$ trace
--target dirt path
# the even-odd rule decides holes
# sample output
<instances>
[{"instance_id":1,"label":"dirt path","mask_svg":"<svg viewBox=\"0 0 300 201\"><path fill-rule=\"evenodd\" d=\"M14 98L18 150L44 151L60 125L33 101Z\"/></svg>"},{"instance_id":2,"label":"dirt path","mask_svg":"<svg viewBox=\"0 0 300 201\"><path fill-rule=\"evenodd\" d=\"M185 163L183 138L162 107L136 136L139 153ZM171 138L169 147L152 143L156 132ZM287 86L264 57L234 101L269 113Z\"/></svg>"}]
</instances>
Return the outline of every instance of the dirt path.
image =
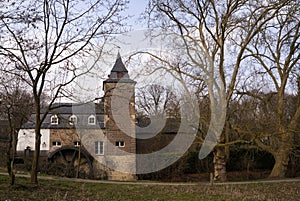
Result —
<instances>
[{"instance_id":1,"label":"dirt path","mask_svg":"<svg viewBox=\"0 0 300 201\"><path fill-rule=\"evenodd\" d=\"M173 186L184 186L205 185L239 185L263 183L272 183L293 182L300 182L300 178L289 178L285 179L267 180L246 181L236 182L226 182L222 183L214 182L213 184L208 182L184 182L186 183L180 182L163 182L143 181L117 181L97 180L84 179L68 178L63 177L45 176L38 176L38 179L47 180L64 181L68 181L84 183L96 183L103 184L134 185L152 185ZM28 175L24 174L16 174L17 177L24 177L28 178L30 177L29 173ZM0 173L2 175L9 175L6 173Z\"/></svg>"}]
</instances>

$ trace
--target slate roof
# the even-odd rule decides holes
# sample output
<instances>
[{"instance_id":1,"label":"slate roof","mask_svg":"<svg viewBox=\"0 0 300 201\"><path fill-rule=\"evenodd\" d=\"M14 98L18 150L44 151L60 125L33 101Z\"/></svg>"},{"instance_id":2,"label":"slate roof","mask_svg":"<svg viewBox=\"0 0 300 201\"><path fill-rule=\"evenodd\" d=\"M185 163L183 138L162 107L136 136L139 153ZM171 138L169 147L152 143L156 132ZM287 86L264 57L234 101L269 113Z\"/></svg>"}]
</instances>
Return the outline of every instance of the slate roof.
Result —
<instances>
[{"instance_id":1,"label":"slate roof","mask_svg":"<svg viewBox=\"0 0 300 201\"><path fill-rule=\"evenodd\" d=\"M151 124L151 120L149 119L144 119L142 123L140 120L140 122L138 121L137 125L136 134L139 135L147 135L155 133L155 134L159 133L168 134L174 134L176 135L178 133L181 121L180 119L176 118L168 118L163 121L164 125L161 125L162 122L154 122L154 126L152 124L151 127L153 129L149 129L143 130L143 127L149 126ZM156 127L155 124L159 123L158 124Z\"/></svg>"},{"instance_id":2,"label":"slate roof","mask_svg":"<svg viewBox=\"0 0 300 201\"><path fill-rule=\"evenodd\" d=\"M117 58L113 67L111 71L112 72L119 72L128 73L128 72L123 62L122 61L119 51L117 57Z\"/></svg>"},{"instance_id":3,"label":"slate roof","mask_svg":"<svg viewBox=\"0 0 300 201\"><path fill-rule=\"evenodd\" d=\"M106 83L115 83L119 82L124 83L136 83L135 81L131 80L128 74L128 71L125 66L121 58L121 56L119 51L114 65L111 71L108 79L103 82Z\"/></svg>"},{"instance_id":4,"label":"slate roof","mask_svg":"<svg viewBox=\"0 0 300 201\"><path fill-rule=\"evenodd\" d=\"M53 129L57 128L61 129L66 128L78 128L91 129L104 128L104 117L103 102L97 104L93 103L83 104L65 103L61 103L53 104L52 109L47 115L45 119L42 124L41 128L45 129L49 129L49 128ZM30 118L28 122L27 121L21 128L28 129L33 129L35 126L35 114L33 113ZM92 115L94 115L96 119L96 125L88 125L88 118ZM57 125L51 124L51 116L56 114L59 120ZM77 124L75 125L70 124L69 118L74 114L77 118ZM42 109L41 113L43 114L47 109Z\"/></svg>"},{"instance_id":5,"label":"slate roof","mask_svg":"<svg viewBox=\"0 0 300 201\"><path fill-rule=\"evenodd\" d=\"M48 112L51 114L74 114L74 113L78 114L95 113L100 114L104 114L104 107L103 102L99 103L84 103L80 104L74 103L54 103L51 108L54 108L50 111ZM45 112L45 109L43 109L42 112Z\"/></svg>"}]
</instances>

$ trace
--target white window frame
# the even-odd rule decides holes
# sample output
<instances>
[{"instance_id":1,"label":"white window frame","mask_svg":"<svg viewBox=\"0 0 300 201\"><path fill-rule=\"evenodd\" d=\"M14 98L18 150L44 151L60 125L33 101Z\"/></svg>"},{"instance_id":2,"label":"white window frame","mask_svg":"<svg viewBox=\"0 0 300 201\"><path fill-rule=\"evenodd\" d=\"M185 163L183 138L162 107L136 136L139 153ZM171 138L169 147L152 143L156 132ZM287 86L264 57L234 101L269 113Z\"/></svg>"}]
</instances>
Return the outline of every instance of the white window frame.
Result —
<instances>
[{"instance_id":1,"label":"white window frame","mask_svg":"<svg viewBox=\"0 0 300 201\"><path fill-rule=\"evenodd\" d=\"M95 125L96 123L96 119L94 115L90 115L88 118L88 125ZM91 119L93 119L93 122L90 122Z\"/></svg>"},{"instance_id":2,"label":"white window frame","mask_svg":"<svg viewBox=\"0 0 300 201\"><path fill-rule=\"evenodd\" d=\"M125 147L125 142L123 141L116 141L115 144L117 147Z\"/></svg>"},{"instance_id":3,"label":"white window frame","mask_svg":"<svg viewBox=\"0 0 300 201\"><path fill-rule=\"evenodd\" d=\"M73 143L75 147L77 147L81 146L81 142L79 141L74 141Z\"/></svg>"},{"instance_id":4,"label":"white window frame","mask_svg":"<svg viewBox=\"0 0 300 201\"><path fill-rule=\"evenodd\" d=\"M95 155L104 155L104 141L95 141L94 146L94 151Z\"/></svg>"},{"instance_id":5,"label":"white window frame","mask_svg":"<svg viewBox=\"0 0 300 201\"><path fill-rule=\"evenodd\" d=\"M74 125L77 124L77 116L73 115L72 114L69 118L69 123L70 125Z\"/></svg>"},{"instance_id":6,"label":"white window frame","mask_svg":"<svg viewBox=\"0 0 300 201\"><path fill-rule=\"evenodd\" d=\"M62 146L60 141L53 141L52 144L53 147L61 147Z\"/></svg>"},{"instance_id":7,"label":"white window frame","mask_svg":"<svg viewBox=\"0 0 300 201\"><path fill-rule=\"evenodd\" d=\"M52 115L50 119L51 123L51 125L58 125L59 121L58 116L56 115Z\"/></svg>"}]
</instances>

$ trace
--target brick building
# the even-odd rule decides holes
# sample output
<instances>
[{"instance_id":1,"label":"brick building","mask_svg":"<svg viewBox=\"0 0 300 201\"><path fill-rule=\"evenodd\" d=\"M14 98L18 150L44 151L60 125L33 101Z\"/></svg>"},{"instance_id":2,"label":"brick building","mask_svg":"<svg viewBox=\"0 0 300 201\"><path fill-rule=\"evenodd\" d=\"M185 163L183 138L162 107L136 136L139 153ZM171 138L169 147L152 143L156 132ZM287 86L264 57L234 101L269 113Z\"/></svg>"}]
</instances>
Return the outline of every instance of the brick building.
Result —
<instances>
[{"instance_id":1,"label":"brick building","mask_svg":"<svg viewBox=\"0 0 300 201\"><path fill-rule=\"evenodd\" d=\"M134 93L136 81L131 80L119 54L108 78L103 83L104 96L101 101L94 103L77 104L65 103L54 104L52 109L47 115L41 127L41 135L40 156L48 159L45 169L49 173L58 173L65 176L74 176L89 177L116 180L130 180L135 179L136 158L135 157L136 150L135 115L135 98ZM34 126L34 113L31 119L20 130L18 136L17 153L24 158L30 158L34 150L35 137Z\"/></svg>"}]
</instances>

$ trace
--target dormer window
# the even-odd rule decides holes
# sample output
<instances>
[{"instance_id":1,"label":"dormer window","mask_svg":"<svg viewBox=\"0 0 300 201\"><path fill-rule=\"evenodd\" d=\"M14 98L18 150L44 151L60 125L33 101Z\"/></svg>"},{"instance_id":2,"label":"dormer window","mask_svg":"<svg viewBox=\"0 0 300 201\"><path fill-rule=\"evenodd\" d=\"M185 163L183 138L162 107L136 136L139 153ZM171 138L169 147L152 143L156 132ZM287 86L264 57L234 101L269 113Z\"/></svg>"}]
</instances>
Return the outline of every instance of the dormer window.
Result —
<instances>
[{"instance_id":1,"label":"dormer window","mask_svg":"<svg viewBox=\"0 0 300 201\"><path fill-rule=\"evenodd\" d=\"M94 115L90 115L88 118L88 124L91 125L95 125L96 124L96 120Z\"/></svg>"},{"instance_id":2,"label":"dormer window","mask_svg":"<svg viewBox=\"0 0 300 201\"><path fill-rule=\"evenodd\" d=\"M73 116L70 116L69 120L69 124L72 125L78 124L77 123L77 117L75 115L71 115Z\"/></svg>"},{"instance_id":3,"label":"dormer window","mask_svg":"<svg viewBox=\"0 0 300 201\"><path fill-rule=\"evenodd\" d=\"M52 115L51 118L51 124L54 125L58 125L58 119L57 115Z\"/></svg>"}]
</instances>

